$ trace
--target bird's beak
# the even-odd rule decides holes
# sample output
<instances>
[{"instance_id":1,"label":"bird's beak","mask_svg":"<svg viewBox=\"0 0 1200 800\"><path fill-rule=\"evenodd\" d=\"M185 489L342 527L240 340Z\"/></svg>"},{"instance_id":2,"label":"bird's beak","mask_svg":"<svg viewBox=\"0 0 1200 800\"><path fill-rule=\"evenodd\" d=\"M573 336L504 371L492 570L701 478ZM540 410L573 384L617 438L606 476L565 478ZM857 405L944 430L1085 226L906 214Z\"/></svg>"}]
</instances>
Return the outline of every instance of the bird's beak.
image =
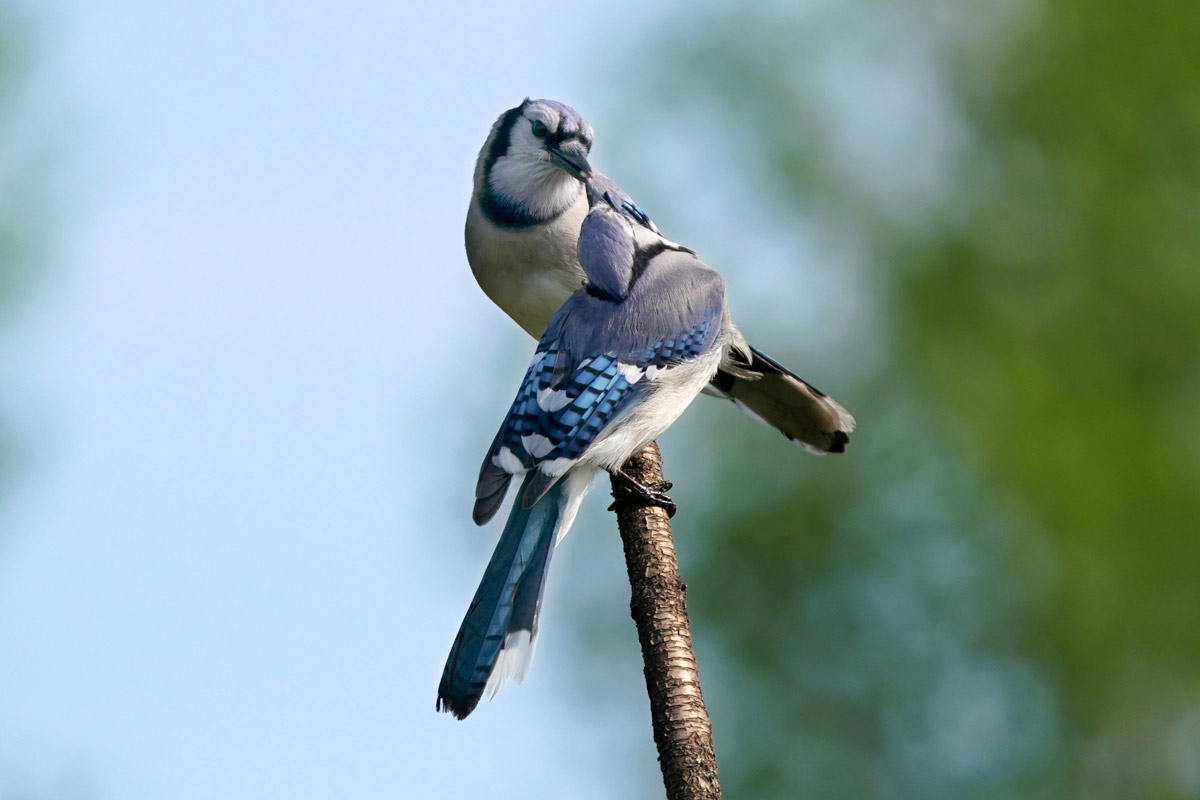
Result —
<instances>
[{"instance_id":1,"label":"bird's beak","mask_svg":"<svg viewBox=\"0 0 1200 800\"><path fill-rule=\"evenodd\" d=\"M591 167L586 157L586 153L582 145L574 140L568 140L559 145L551 145L546 148L556 166L560 168L577 179L585 182L591 173Z\"/></svg>"}]
</instances>

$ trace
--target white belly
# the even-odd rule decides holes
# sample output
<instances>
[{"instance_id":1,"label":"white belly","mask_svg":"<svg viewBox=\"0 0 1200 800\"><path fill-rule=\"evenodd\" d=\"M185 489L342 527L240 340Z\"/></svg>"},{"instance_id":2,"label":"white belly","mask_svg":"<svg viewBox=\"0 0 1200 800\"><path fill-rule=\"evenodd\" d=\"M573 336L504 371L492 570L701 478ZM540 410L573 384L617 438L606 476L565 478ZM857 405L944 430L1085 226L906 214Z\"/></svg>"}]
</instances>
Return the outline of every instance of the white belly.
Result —
<instances>
[{"instance_id":1,"label":"white belly","mask_svg":"<svg viewBox=\"0 0 1200 800\"><path fill-rule=\"evenodd\" d=\"M582 456L581 462L610 470L618 467L652 441L658 438L685 410L715 374L723 345L719 346L706 355L671 369L672 377L656 386L653 392L617 424L611 424Z\"/></svg>"}]
</instances>

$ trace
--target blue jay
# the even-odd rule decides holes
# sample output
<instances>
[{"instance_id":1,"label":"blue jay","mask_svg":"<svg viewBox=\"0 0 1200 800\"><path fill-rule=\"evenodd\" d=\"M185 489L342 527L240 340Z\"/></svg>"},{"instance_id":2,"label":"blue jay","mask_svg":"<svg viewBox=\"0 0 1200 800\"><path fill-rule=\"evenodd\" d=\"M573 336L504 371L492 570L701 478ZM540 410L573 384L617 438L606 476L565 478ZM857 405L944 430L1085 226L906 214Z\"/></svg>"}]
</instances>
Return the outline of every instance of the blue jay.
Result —
<instances>
[{"instance_id":1,"label":"blue jay","mask_svg":"<svg viewBox=\"0 0 1200 800\"><path fill-rule=\"evenodd\" d=\"M538 626L538 614L552 550L571 525L582 498L600 469L624 477L628 488L669 509L674 508L660 487L643 487L619 470L626 460L666 430L713 377L728 349L746 347L728 317L723 280L689 250L666 240L622 210L623 196L605 180L587 182L586 197L591 207L577 236L577 258L586 280L551 317L515 399L484 460L477 483L473 518L483 525L495 515L514 476L523 476L511 513L450 652L439 687L437 707L463 719L473 710L484 692L493 693L507 677L523 678L532 657ZM578 154L566 151L572 169L580 167Z\"/></svg>"},{"instance_id":2,"label":"blue jay","mask_svg":"<svg viewBox=\"0 0 1200 800\"><path fill-rule=\"evenodd\" d=\"M636 227L657 235L655 224L623 191L601 174L592 170L588 161L593 139L593 128L572 108L552 100L527 100L499 116L478 156L465 233L467 255L475 278L487 296L533 337L540 337L555 310L584 283L584 272L577 256L576 242L589 207L582 181L589 180L605 189L614 208ZM839 404L759 350L747 346L728 348L706 392L730 399L746 413L775 428L807 450L817 453L843 452L856 422Z\"/></svg>"}]
</instances>

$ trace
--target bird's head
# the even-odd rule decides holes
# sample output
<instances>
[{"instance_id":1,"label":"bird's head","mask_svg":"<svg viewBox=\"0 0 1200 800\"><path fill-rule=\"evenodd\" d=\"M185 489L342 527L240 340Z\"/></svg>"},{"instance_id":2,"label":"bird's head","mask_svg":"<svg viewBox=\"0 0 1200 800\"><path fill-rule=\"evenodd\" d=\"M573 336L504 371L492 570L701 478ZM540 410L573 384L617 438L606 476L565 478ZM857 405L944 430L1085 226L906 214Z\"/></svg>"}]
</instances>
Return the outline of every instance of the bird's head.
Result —
<instances>
[{"instance_id":1,"label":"bird's head","mask_svg":"<svg viewBox=\"0 0 1200 800\"><path fill-rule=\"evenodd\" d=\"M551 219L574 203L583 191L582 183L592 172L587 159L593 140L592 127L573 109L554 100L527 100L500 116L481 154L477 174L478 188L500 207L537 220Z\"/></svg>"}]
</instances>

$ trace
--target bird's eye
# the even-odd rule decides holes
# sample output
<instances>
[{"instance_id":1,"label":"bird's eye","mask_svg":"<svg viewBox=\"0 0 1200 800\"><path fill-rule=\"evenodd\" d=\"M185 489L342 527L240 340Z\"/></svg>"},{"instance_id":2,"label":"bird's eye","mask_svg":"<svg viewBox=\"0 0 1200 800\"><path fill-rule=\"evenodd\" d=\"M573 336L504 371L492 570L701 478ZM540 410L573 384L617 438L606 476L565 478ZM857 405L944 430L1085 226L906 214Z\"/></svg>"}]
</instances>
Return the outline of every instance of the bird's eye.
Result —
<instances>
[{"instance_id":1,"label":"bird's eye","mask_svg":"<svg viewBox=\"0 0 1200 800\"><path fill-rule=\"evenodd\" d=\"M539 138L545 138L549 132L547 126L539 120L532 120L532 131L535 136Z\"/></svg>"}]
</instances>

